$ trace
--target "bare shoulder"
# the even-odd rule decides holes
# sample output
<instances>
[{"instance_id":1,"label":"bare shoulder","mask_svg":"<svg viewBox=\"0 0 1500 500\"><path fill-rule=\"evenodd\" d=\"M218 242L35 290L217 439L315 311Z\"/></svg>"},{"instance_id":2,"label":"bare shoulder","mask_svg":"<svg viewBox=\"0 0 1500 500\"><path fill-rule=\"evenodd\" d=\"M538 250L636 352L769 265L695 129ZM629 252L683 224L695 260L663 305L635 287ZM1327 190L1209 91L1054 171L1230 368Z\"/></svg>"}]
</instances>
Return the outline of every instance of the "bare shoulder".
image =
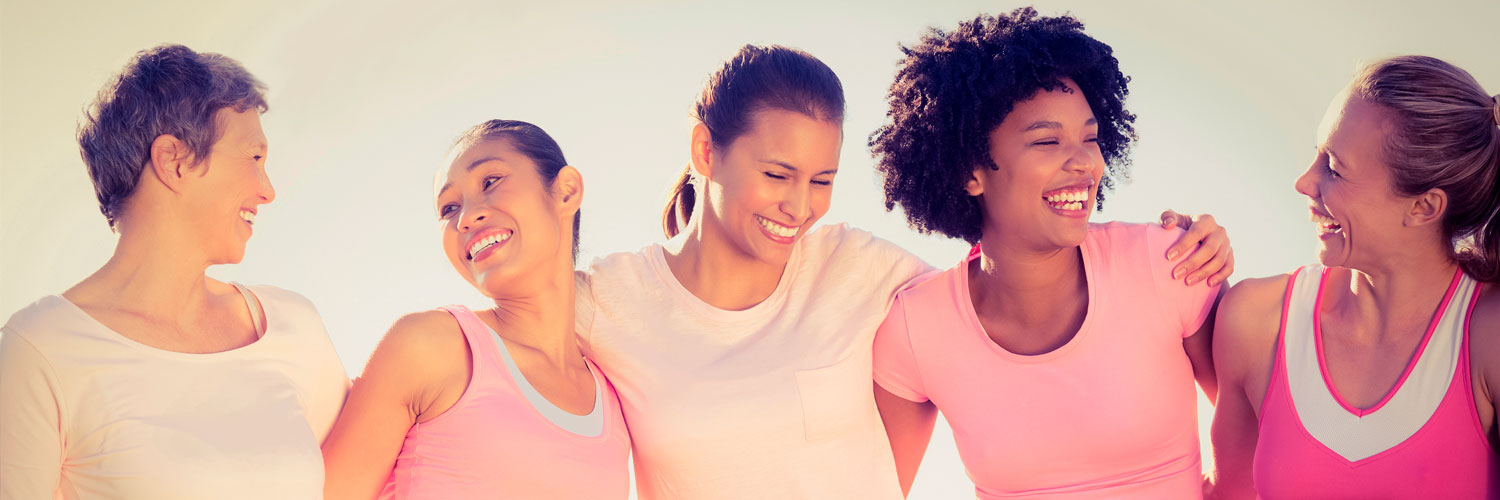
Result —
<instances>
[{"instance_id":1,"label":"bare shoulder","mask_svg":"<svg viewBox=\"0 0 1500 500\"><path fill-rule=\"evenodd\" d=\"M401 381L421 390L443 385L455 379L467 379L469 347L457 322L449 313L441 310L428 310L404 315L396 320L376 347L360 378Z\"/></svg>"},{"instance_id":2,"label":"bare shoulder","mask_svg":"<svg viewBox=\"0 0 1500 500\"><path fill-rule=\"evenodd\" d=\"M1226 325L1226 320L1236 331L1251 327L1249 331L1241 332L1246 335L1257 336L1265 334L1260 327L1271 326L1270 336L1274 336L1280 325L1280 315L1287 287L1292 275L1288 273L1269 277L1244 279L1229 288L1221 301L1218 311L1219 325Z\"/></svg>"},{"instance_id":3,"label":"bare shoulder","mask_svg":"<svg viewBox=\"0 0 1500 500\"><path fill-rule=\"evenodd\" d=\"M1476 371L1484 374L1486 379L1492 383L1500 384L1500 284L1484 283L1468 323L1469 337L1470 361Z\"/></svg>"},{"instance_id":4,"label":"bare shoulder","mask_svg":"<svg viewBox=\"0 0 1500 500\"><path fill-rule=\"evenodd\" d=\"M1275 342L1280 329L1281 310L1286 289L1292 275L1289 273L1270 277L1245 279L1237 283L1226 292L1218 307L1214 335L1214 345L1215 361L1221 370L1245 376L1247 381L1257 381L1268 376L1275 351ZM1259 368L1264 374L1246 371Z\"/></svg>"}]
</instances>

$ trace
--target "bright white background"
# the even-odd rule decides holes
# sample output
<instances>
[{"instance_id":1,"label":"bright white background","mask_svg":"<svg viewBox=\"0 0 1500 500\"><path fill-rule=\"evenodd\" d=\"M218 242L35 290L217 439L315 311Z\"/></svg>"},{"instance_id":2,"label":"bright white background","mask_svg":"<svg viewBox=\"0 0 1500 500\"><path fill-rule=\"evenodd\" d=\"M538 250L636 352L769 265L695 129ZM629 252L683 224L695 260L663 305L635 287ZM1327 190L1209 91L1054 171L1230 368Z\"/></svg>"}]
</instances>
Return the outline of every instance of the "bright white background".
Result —
<instances>
[{"instance_id":1,"label":"bright white background","mask_svg":"<svg viewBox=\"0 0 1500 500\"><path fill-rule=\"evenodd\" d=\"M689 108L708 74L745 42L799 46L826 62L844 81L848 104L842 165L827 222L846 221L899 243L940 268L957 263L964 245L910 232L899 214L886 213L865 141L884 116L884 95L900 55L897 44L915 42L927 26L950 28L982 11L995 14L1024 4L999 2L595 2L410 2L317 0L92 2L2 0L0 4L0 318L80 280L108 259L115 241L99 212L73 136L81 111L103 83L137 50L168 41L235 57L270 86L271 111L262 118L271 146L268 170L279 195L260 212L244 263L209 270L217 278L278 285L302 293L317 304L348 371L356 375L386 327L400 314L454 302L478 305L484 300L451 270L441 253L430 198L432 176L449 142L463 129L490 117L528 120L550 131L586 178L581 261L660 240L659 215L667 189L686 161ZM1240 277L1275 274L1311 260L1315 239L1303 200L1290 186L1312 156L1314 131L1328 101L1361 62L1406 52L1438 56L1469 70L1492 92L1500 92L1500 2L1473 0L1404 2L1041 2L1042 14L1073 13L1087 23L1089 33L1112 46L1132 81L1129 107L1140 116L1133 177L1094 220L1150 220L1163 208L1212 213L1231 231ZM945 424L939 424L912 498L973 496ZM1211 407L1199 408L1205 447Z\"/></svg>"}]
</instances>

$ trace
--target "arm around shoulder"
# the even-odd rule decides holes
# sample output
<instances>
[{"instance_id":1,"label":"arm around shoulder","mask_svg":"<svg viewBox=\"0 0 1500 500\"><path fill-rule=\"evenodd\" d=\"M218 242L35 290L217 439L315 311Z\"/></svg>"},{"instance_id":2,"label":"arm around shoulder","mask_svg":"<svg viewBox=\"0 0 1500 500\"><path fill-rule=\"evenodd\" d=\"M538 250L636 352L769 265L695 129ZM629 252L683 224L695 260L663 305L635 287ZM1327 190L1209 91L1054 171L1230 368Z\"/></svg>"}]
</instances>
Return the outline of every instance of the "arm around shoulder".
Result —
<instances>
[{"instance_id":1,"label":"arm around shoulder","mask_svg":"<svg viewBox=\"0 0 1500 500\"><path fill-rule=\"evenodd\" d=\"M417 422L429 419L447 410L467 388L471 361L467 343L455 320L445 311L435 310L406 315L396 321L378 345L360 376L354 380L347 400L323 447L326 474L325 497L332 499L373 498L379 493L395 463L406 433Z\"/></svg>"}]
</instances>

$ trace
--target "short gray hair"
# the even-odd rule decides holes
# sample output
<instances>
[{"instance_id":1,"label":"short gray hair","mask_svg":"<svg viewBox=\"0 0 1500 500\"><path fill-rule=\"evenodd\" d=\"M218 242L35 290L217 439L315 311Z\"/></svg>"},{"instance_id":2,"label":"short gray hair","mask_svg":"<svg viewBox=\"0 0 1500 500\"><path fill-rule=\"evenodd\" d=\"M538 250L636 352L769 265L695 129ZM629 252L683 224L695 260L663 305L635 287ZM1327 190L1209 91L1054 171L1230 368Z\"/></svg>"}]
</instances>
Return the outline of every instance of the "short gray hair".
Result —
<instances>
[{"instance_id":1,"label":"short gray hair","mask_svg":"<svg viewBox=\"0 0 1500 500\"><path fill-rule=\"evenodd\" d=\"M100 92L85 114L77 132L81 156L89 171L103 215L113 231L122 206L135 190L142 171L150 159L151 144L160 135L171 135L183 141L193 154L195 163L204 161L221 134L214 114L225 107L240 112L254 109L263 114L268 108L264 95L265 86L233 59L214 53L198 53L182 45L166 44L138 52Z\"/></svg>"}]
</instances>

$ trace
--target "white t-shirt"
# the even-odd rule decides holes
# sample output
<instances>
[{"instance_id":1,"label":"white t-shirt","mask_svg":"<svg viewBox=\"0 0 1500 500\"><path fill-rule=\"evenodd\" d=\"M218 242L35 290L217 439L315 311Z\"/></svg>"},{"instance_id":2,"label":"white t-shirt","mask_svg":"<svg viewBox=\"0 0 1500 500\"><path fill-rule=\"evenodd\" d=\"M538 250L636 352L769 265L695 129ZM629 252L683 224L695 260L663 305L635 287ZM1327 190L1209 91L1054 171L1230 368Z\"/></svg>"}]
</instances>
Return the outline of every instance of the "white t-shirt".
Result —
<instances>
[{"instance_id":1,"label":"white t-shirt","mask_svg":"<svg viewBox=\"0 0 1500 500\"><path fill-rule=\"evenodd\" d=\"M47 296L14 314L0 332L0 466L0 499L288 499L321 498L324 479L320 447L343 404L349 381L316 310L304 297L276 287L258 286L250 288L262 304L267 326L261 338L243 347L218 353L194 354L163 351L131 340L107 328L62 296Z\"/></svg>"},{"instance_id":2,"label":"white t-shirt","mask_svg":"<svg viewBox=\"0 0 1500 500\"><path fill-rule=\"evenodd\" d=\"M639 497L646 500L670 498L759 499L838 498L901 499L889 444L872 395L872 339L900 286L931 268L915 256L866 232L839 225L816 228L797 243L775 291L762 303L743 311L726 311L704 303L681 285L667 266L660 244L636 252L615 254L597 259L579 290L579 330L586 351L616 385L632 436Z\"/></svg>"}]
</instances>

